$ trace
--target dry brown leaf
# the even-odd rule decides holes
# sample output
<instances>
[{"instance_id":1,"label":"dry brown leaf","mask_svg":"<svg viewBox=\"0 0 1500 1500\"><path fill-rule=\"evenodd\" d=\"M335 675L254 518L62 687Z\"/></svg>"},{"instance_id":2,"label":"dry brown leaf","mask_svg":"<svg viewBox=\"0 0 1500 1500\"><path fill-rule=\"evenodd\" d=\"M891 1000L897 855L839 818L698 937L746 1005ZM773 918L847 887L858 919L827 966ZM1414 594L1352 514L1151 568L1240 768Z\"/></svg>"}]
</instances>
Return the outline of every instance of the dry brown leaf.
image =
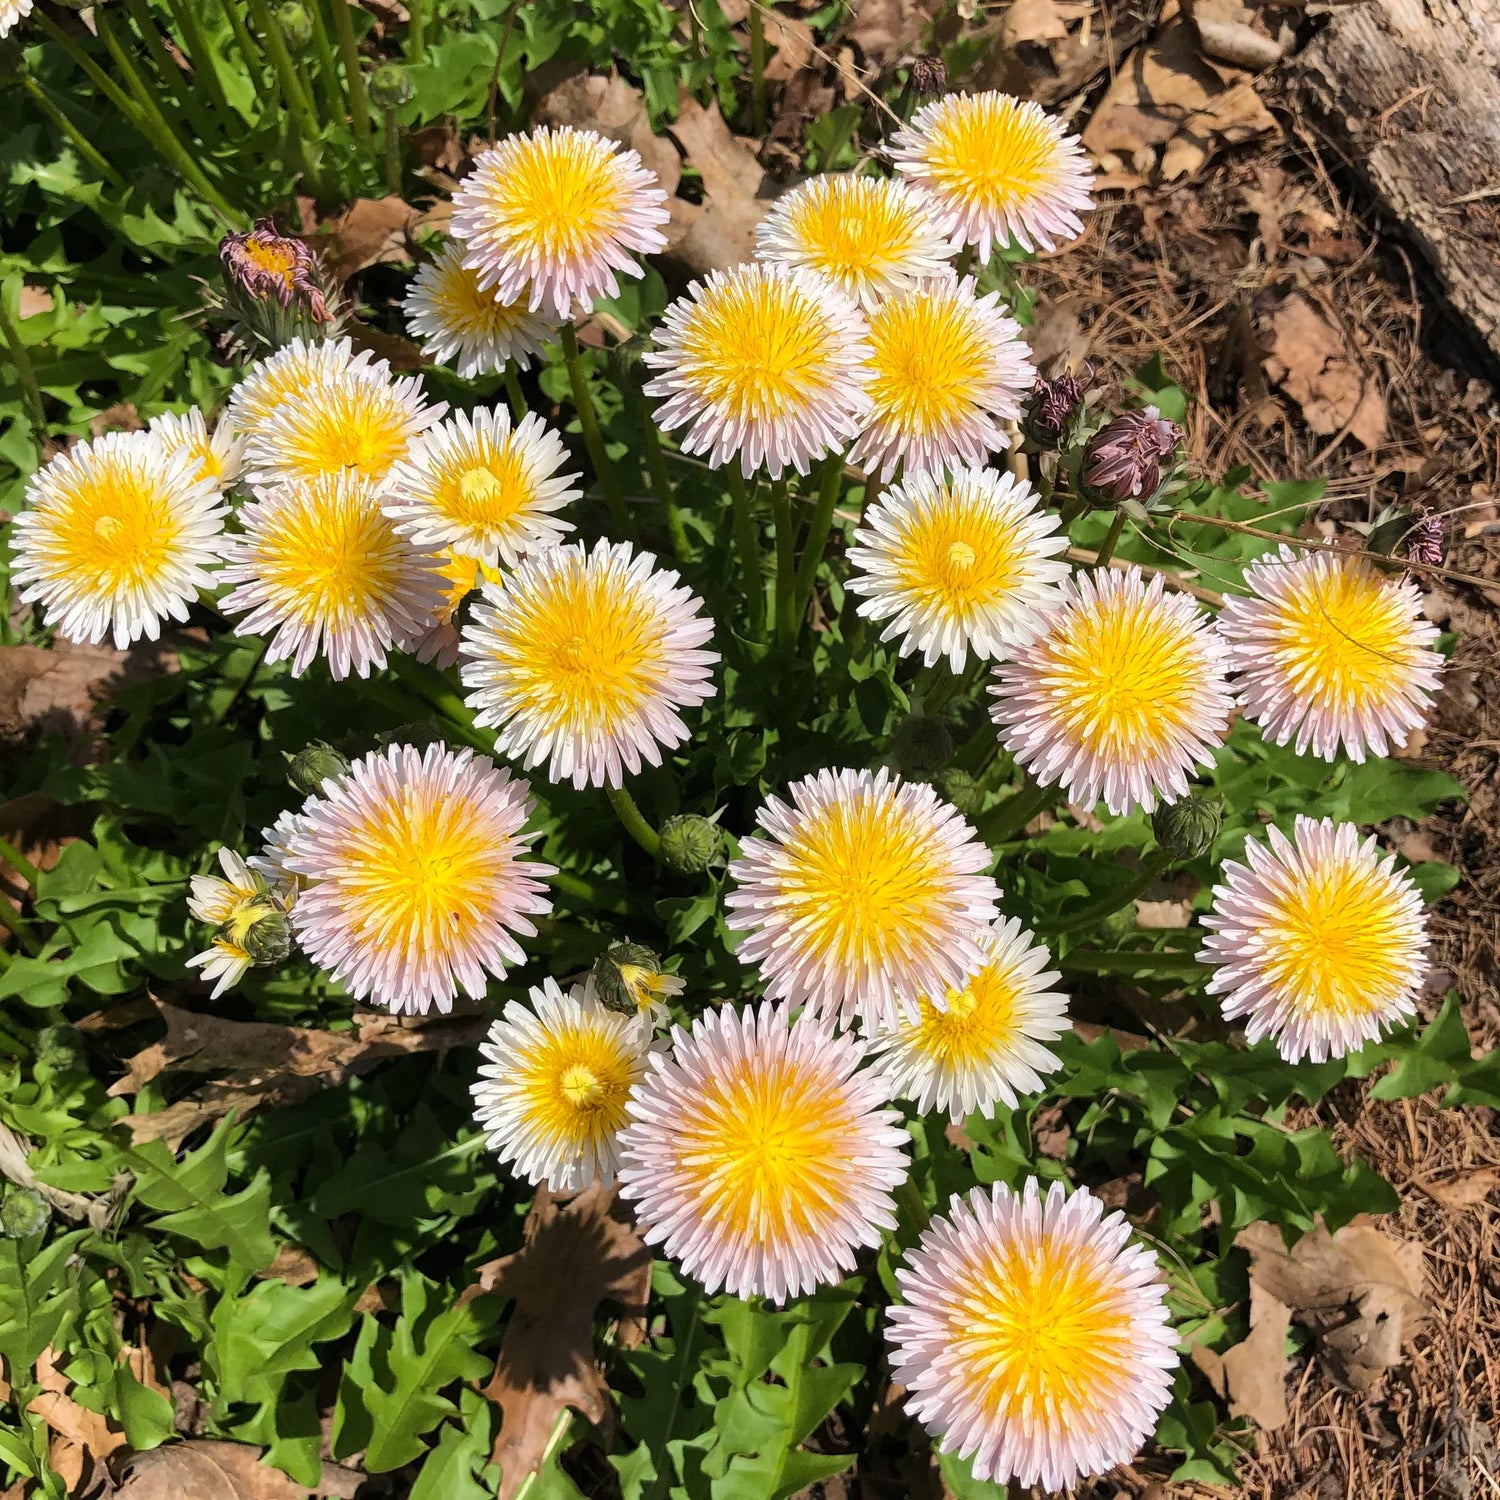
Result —
<instances>
[{"instance_id":1,"label":"dry brown leaf","mask_svg":"<svg viewBox=\"0 0 1500 1500\"><path fill-rule=\"evenodd\" d=\"M608 1389L595 1357L593 1324L596 1305L609 1298L625 1309L618 1337L628 1347L641 1340L650 1288L651 1256L614 1190L595 1185L562 1204L544 1187L537 1195L525 1224L522 1249L480 1268L473 1296L492 1291L514 1298L495 1370L483 1393L502 1410L502 1423L492 1456L502 1469L498 1500L511 1500L528 1476L538 1469L557 1418L565 1407L572 1407L596 1425L606 1425L612 1417Z\"/></svg>"},{"instance_id":2,"label":"dry brown leaf","mask_svg":"<svg viewBox=\"0 0 1500 1500\"><path fill-rule=\"evenodd\" d=\"M303 1248L287 1241L281 1245L270 1265L256 1275L261 1279L277 1279L295 1287L310 1285L318 1279L320 1269L318 1261Z\"/></svg>"},{"instance_id":3,"label":"dry brown leaf","mask_svg":"<svg viewBox=\"0 0 1500 1500\"><path fill-rule=\"evenodd\" d=\"M535 123L591 129L624 146L636 150L645 166L655 173L668 196L674 194L680 178L680 157L670 141L652 131L643 93L615 74L601 75L578 72L565 78L540 98L532 114Z\"/></svg>"},{"instance_id":4,"label":"dry brown leaf","mask_svg":"<svg viewBox=\"0 0 1500 1500\"><path fill-rule=\"evenodd\" d=\"M1090 303L1083 294L1039 301L1032 326L1024 331L1036 367L1043 376L1052 378L1061 373L1079 371L1085 363L1090 346L1090 335L1081 327L1080 314Z\"/></svg>"},{"instance_id":5,"label":"dry brown leaf","mask_svg":"<svg viewBox=\"0 0 1500 1500\"><path fill-rule=\"evenodd\" d=\"M765 77L771 81L784 82L809 65L814 57L815 38L811 29L804 21L780 14L767 14L764 18L764 30L767 46L774 49L765 67Z\"/></svg>"},{"instance_id":6,"label":"dry brown leaf","mask_svg":"<svg viewBox=\"0 0 1500 1500\"><path fill-rule=\"evenodd\" d=\"M1042 43L1067 38L1068 26L1060 0L1014 0L1001 19L1000 36L1004 45L1013 50L1022 43Z\"/></svg>"},{"instance_id":7,"label":"dry brown leaf","mask_svg":"<svg viewBox=\"0 0 1500 1500\"><path fill-rule=\"evenodd\" d=\"M374 264L411 260L412 254L407 232L417 211L398 196L390 195L380 199L357 199L332 220L322 225L311 239L312 248L322 252L333 275L341 282Z\"/></svg>"},{"instance_id":8,"label":"dry brown leaf","mask_svg":"<svg viewBox=\"0 0 1500 1500\"><path fill-rule=\"evenodd\" d=\"M865 61L878 67L891 64L921 41L929 25L942 8L942 0L856 0L850 22L843 30L843 37L856 48Z\"/></svg>"},{"instance_id":9,"label":"dry brown leaf","mask_svg":"<svg viewBox=\"0 0 1500 1500\"><path fill-rule=\"evenodd\" d=\"M1273 66L1282 56L1282 44L1265 29L1262 12L1239 0L1186 0L1185 7L1196 30L1202 50L1210 57L1231 65L1257 71Z\"/></svg>"},{"instance_id":10,"label":"dry brown leaf","mask_svg":"<svg viewBox=\"0 0 1500 1500\"><path fill-rule=\"evenodd\" d=\"M1289 1418L1285 1387L1286 1358L1285 1343L1292 1316L1288 1308L1253 1280L1250 1289L1250 1335L1221 1355L1200 1345L1191 1349L1192 1361L1207 1377L1221 1399L1228 1399L1231 1416L1248 1416L1264 1430L1271 1431L1285 1425Z\"/></svg>"},{"instance_id":11,"label":"dry brown leaf","mask_svg":"<svg viewBox=\"0 0 1500 1500\"><path fill-rule=\"evenodd\" d=\"M1038 1151L1043 1155L1058 1161L1066 1160L1072 1132L1061 1106L1053 1105L1040 1110L1033 1120L1032 1129Z\"/></svg>"},{"instance_id":12,"label":"dry brown leaf","mask_svg":"<svg viewBox=\"0 0 1500 1500\"><path fill-rule=\"evenodd\" d=\"M1136 911L1136 925L1142 928L1156 930L1169 930L1184 929L1189 926L1193 909L1191 901L1166 899L1168 900L1137 900L1133 903Z\"/></svg>"},{"instance_id":13,"label":"dry brown leaf","mask_svg":"<svg viewBox=\"0 0 1500 1500\"><path fill-rule=\"evenodd\" d=\"M319 1486L313 1489L302 1486L281 1471L260 1462L261 1449L250 1445L207 1439L191 1439L132 1456L125 1467L116 1500L303 1500L312 1495L352 1500L367 1476L324 1461Z\"/></svg>"},{"instance_id":14,"label":"dry brown leaf","mask_svg":"<svg viewBox=\"0 0 1500 1500\"><path fill-rule=\"evenodd\" d=\"M1269 379L1297 403L1308 426L1316 433L1329 435L1345 429L1367 449L1379 446L1387 435L1387 407L1376 377L1364 374L1342 337L1306 296L1296 291L1285 298L1271 314L1272 330L1270 352L1263 364Z\"/></svg>"},{"instance_id":15,"label":"dry brown leaf","mask_svg":"<svg viewBox=\"0 0 1500 1500\"><path fill-rule=\"evenodd\" d=\"M350 339L355 351L368 350L375 358L385 360L394 372L413 372L421 369L430 362L416 343L402 336L391 334L355 319L348 319L342 330Z\"/></svg>"},{"instance_id":16,"label":"dry brown leaf","mask_svg":"<svg viewBox=\"0 0 1500 1500\"><path fill-rule=\"evenodd\" d=\"M1235 1241L1251 1254L1250 1280L1289 1308L1293 1319L1316 1334L1320 1356L1333 1379L1351 1390L1367 1391L1385 1370L1400 1362L1404 1343L1425 1318L1423 1256L1420 1244L1393 1239L1363 1215L1331 1236L1321 1224L1288 1250L1276 1226L1259 1222L1242 1231Z\"/></svg>"},{"instance_id":17,"label":"dry brown leaf","mask_svg":"<svg viewBox=\"0 0 1500 1500\"><path fill-rule=\"evenodd\" d=\"M732 135L715 102L706 109L684 90L677 120L667 127L689 163L700 173L704 201L699 205L672 198L667 254L698 275L753 259L756 230L770 203L757 197L765 175L750 141Z\"/></svg>"},{"instance_id":18,"label":"dry brown leaf","mask_svg":"<svg viewBox=\"0 0 1500 1500\"><path fill-rule=\"evenodd\" d=\"M40 1417L54 1433L79 1450L78 1467L81 1474L83 1451L97 1458L105 1458L126 1443L124 1432L112 1431L107 1418L80 1405L67 1394L73 1382L56 1365L57 1354L49 1347L38 1357L35 1367L35 1378L42 1392L29 1403L28 1410ZM68 1454L69 1467L73 1466L73 1456Z\"/></svg>"},{"instance_id":19,"label":"dry brown leaf","mask_svg":"<svg viewBox=\"0 0 1500 1500\"><path fill-rule=\"evenodd\" d=\"M1493 1168L1483 1168L1469 1171L1441 1181L1428 1181L1418 1178L1412 1180L1423 1193L1447 1209L1458 1211L1476 1207L1484 1203L1500 1186L1500 1171Z\"/></svg>"},{"instance_id":20,"label":"dry brown leaf","mask_svg":"<svg viewBox=\"0 0 1500 1500\"><path fill-rule=\"evenodd\" d=\"M96 438L113 431L141 431L147 425L140 417L133 403L123 402L111 406L90 418L89 425L91 435Z\"/></svg>"},{"instance_id":21,"label":"dry brown leaf","mask_svg":"<svg viewBox=\"0 0 1500 1500\"><path fill-rule=\"evenodd\" d=\"M23 285L20 291L18 301L18 315L23 320L32 316L54 310L54 301L52 295L47 288L30 285Z\"/></svg>"}]
</instances>

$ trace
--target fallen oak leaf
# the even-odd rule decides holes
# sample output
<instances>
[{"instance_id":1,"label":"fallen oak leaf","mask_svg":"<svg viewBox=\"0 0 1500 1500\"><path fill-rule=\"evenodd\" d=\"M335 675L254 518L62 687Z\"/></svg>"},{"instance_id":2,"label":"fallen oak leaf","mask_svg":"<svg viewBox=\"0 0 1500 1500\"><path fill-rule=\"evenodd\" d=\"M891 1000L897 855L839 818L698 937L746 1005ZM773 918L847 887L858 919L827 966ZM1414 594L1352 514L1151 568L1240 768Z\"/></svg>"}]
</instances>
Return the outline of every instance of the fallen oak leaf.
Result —
<instances>
[{"instance_id":1,"label":"fallen oak leaf","mask_svg":"<svg viewBox=\"0 0 1500 1500\"><path fill-rule=\"evenodd\" d=\"M1423 1193L1445 1208L1456 1211L1476 1207L1484 1203L1500 1186L1500 1169L1482 1168L1465 1172L1441 1181L1413 1178L1414 1185Z\"/></svg>"},{"instance_id":2,"label":"fallen oak leaf","mask_svg":"<svg viewBox=\"0 0 1500 1500\"><path fill-rule=\"evenodd\" d=\"M57 1353L49 1345L37 1358L33 1372L42 1392L28 1404L28 1410L42 1419L53 1432L96 1458L105 1458L127 1443L123 1431L112 1431L107 1418L80 1405L68 1393L73 1383L57 1364Z\"/></svg>"},{"instance_id":3,"label":"fallen oak leaf","mask_svg":"<svg viewBox=\"0 0 1500 1500\"><path fill-rule=\"evenodd\" d=\"M380 199L356 199L336 217L322 224L307 238L312 249L323 254L333 275L341 282L375 264L412 259L408 231L417 211L398 196L389 195Z\"/></svg>"},{"instance_id":4,"label":"fallen oak leaf","mask_svg":"<svg viewBox=\"0 0 1500 1500\"><path fill-rule=\"evenodd\" d=\"M1220 1354L1201 1345L1191 1347L1192 1362L1205 1374L1221 1399L1228 1399L1231 1416L1248 1416L1265 1431L1275 1431L1289 1420L1285 1388L1286 1357L1285 1344L1291 1321L1291 1311L1257 1282L1250 1282L1250 1333L1245 1339Z\"/></svg>"},{"instance_id":5,"label":"fallen oak leaf","mask_svg":"<svg viewBox=\"0 0 1500 1500\"><path fill-rule=\"evenodd\" d=\"M753 260L757 228L770 203L758 197L765 175L750 142L731 134L716 102L705 109L685 90L681 96L678 119L666 128L701 178L704 202L695 205L675 196L670 202L667 255L698 275Z\"/></svg>"},{"instance_id":6,"label":"fallen oak leaf","mask_svg":"<svg viewBox=\"0 0 1500 1500\"><path fill-rule=\"evenodd\" d=\"M491 1457L502 1469L497 1500L512 1500L522 1485L541 1465L557 1419L565 1408L574 1408L597 1426L607 1426L612 1412L608 1389L594 1352L594 1316L599 1302L612 1299L624 1308L617 1341L628 1348L641 1341L650 1289L651 1256L614 1189L596 1184L562 1204L545 1186L538 1192L524 1226L522 1249L478 1268L478 1281L461 1296L460 1303L489 1292L514 1298L493 1375L482 1392L501 1408L502 1422Z\"/></svg>"},{"instance_id":7,"label":"fallen oak leaf","mask_svg":"<svg viewBox=\"0 0 1500 1500\"><path fill-rule=\"evenodd\" d=\"M336 1497L340 1500L353 1500L367 1476L326 1461L322 1464L319 1482L315 1489L303 1486L278 1469L261 1462L262 1449L251 1445L210 1439L191 1439L132 1456L123 1467L122 1481L115 1494L116 1500L304 1500L310 1496Z\"/></svg>"},{"instance_id":8,"label":"fallen oak leaf","mask_svg":"<svg viewBox=\"0 0 1500 1500\"><path fill-rule=\"evenodd\" d=\"M1272 343L1264 364L1267 377L1297 403L1308 426L1319 435L1330 435L1345 429L1366 448L1379 447L1387 434L1387 405L1375 379L1363 373L1340 334L1303 293L1295 292L1286 297L1271 314Z\"/></svg>"}]
</instances>

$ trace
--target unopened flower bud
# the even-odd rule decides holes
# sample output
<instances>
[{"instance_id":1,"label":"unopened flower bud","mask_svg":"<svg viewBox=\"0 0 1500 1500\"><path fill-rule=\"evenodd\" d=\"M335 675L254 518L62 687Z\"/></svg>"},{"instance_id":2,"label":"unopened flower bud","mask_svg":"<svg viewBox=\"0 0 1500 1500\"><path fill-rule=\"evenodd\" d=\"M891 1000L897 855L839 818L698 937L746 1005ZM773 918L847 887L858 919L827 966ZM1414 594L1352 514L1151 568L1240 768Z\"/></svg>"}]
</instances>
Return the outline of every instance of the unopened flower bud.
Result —
<instances>
[{"instance_id":1,"label":"unopened flower bud","mask_svg":"<svg viewBox=\"0 0 1500 1500\"><path fill-rule=\"evenodd\" d=\"M256 967L274 967L284 962L290 953L291 939L289 923L285 912L276 907L268 906L244 931L240 944Z\"/></svg>"},{"instance_id":2,"label":"unopened flower bud","mask_svg":"<svg viewBox=\"0 0 1500 1500\"><path fill-rule=\"evenodd\" d=\"M1162 418L1157 408L1150 406L1118 415L1093 438L1085 451L1082 478L1085 497L1097 507L1110 507L1132 500L1149 501L1163 485L1163 466L1175 456L1182 437L1181 429L1172 421Z\"/></svg>"},{"instance_id":3,"label":"unopened flower bud","mask_svg":"<svg viewBox=\"0 0 1500 1500\"><path fill-rule=\"evenodd\" d=\"M318 322L331 321L324 293L317 280L317 262L302 240L279 234L270 218L257 219L251 231L227 234L220 242L219 255L228 286L252 302L274 300L285 310L299 301Z\"/></svg>"},{"instance_id":4,"label":"unopened flower bud","mask_svg":"<svg viewBox=\"0 0 1500 1500\"><path fill-rule=\"evenodd\" d=\"M1219 796L1193 793L1175 802L1158 804L1151 818L1152 831L1160 847L1175 859L1186 860L1200 857L1212 849L1222 827L1224 816L1224 804Z\"/></svg>"},{"instance_id":5,"label":"unopened flower bud","mask_svg":"<svg viewBox=\"0 0 1500 1500\"><path fill-rule=\"evenodd\" d=\"M909 89L917 107L945 94L948 87L947 67L939 54L919 54L912 63L909 78Z\"/></svg>"},{"instance_id":6,"label":"unopened flower bud","mask_svg":"<svg viewBox=\"0 0 1500 1500\"><path fill-rule=\"evenodd\" d=\"M681 814L664 820L659 832L661 861L668 869L680 874L700 874L711 868L722 856L724 845L724 832L713 819L694 814Z\"/></svg>"},{"instance_id":7,"label":"unopened flower bud","mask_svg":"<svg viewBox=\"0 0 1500 1500\"><path fill-rule=\"evenodd\" d=\"M936 773L932 780L935 790L963 816L967 818L976 817L981 810L984 796L983 789L968 772L956 767L946 767Z\"/></svg>"},{"instance_id":8,"label":"unopened flower bud","mask_svg":"<svg viewBox=\"0 0 1500 1500\"><path fill-rule=\"evenodd\" d=\"M16 1240L28 1238L42 1233L51 1219L51 1207L37 1191L12 1184L7 1187L3 1201L0 1205L0 1237Z\"/></svg>"},{"instance_id":9,"label":"unopened flower bud","mask_svg":"<svg viewBox=\"0 0 1500 1500\"><path fill-rule=\"evenodd\" d=\"M371 100L382 110L394 110L408 102L412 95L412 86L408 71L402 63L392 61L383 63L375 69L370 79L369 92Z\"/></svg>"},{"instance_id":10,"label":"unopened flower bud","mask_svg":"<svg viewBox=\"0 0 1500 1500\"><path fill-rule=\"evenodd\" d=\"M276 9L275 20L288 49L294 56L306 51L313 39L313 22L306 8L296 0L287 0Z\"/></svg>"},{"instance_id":11,"label":"unopened flower bud","mask_svg":"<svg viewBox=\"0 0 1500 1500\"><path fill-rule=\"evenodd\" d=\"M892 753L898 770L904 775L918 777L930 775L948 763L952 756L954 748L951 733L940 719L919 713L911 713L896 727L892 743Z\"/></svg>"},{"instance_id":12,"label":"unopened flower bud","mask_svg":"<svg viewBox=\"0 0 1500 1500\"><path fill-rule=\"evenodd\" d=\"M1083 400L1086 388L1084 378L1065 372L1050 380L1039 379L1027 404L1023 418L1023 431L1039 448L1050 448L1058 446L1071 420Z\"/></svg>"},{"instance_id":13,"label":"unopened flower bud","mask_svg":"<svg viewBox=\"0 0 1500 1500\"><path fill-rule=\"evenodd\" d=\"M294 755L288 757L288 780L299 793L309 796L322 792L324 780L341 778L350 771L350 760L324 741L313 741Z\"/></svg>"},{"instance_id":14,"label":"unopened flower bud","mask_svg":"<svg viewBox=\"0 0 1500 1500\"><path fill-rule=\"evenodd\" d=\"M675 976L662 973L659 959L653 951L641 945L626 941L612 945L598 957L591 972L591 982L603 1007L616 1013L634 1016L645 1015L656 1021L666 1017L665 997L681 993L685 982Z\"/></svg>"}]
</instances>

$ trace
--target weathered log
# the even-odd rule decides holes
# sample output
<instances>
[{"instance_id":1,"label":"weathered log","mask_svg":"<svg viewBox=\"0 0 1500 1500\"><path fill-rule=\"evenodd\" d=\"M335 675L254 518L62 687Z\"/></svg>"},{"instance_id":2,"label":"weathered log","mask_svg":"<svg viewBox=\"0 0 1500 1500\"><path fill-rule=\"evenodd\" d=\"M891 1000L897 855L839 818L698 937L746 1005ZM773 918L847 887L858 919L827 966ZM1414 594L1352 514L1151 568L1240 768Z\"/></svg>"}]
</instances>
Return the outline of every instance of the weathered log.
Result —
<instances>
[{"instance_id":1,"label":"weathered log","mask_svg":"<svg viewBox=\"0 0 1500 1500\"><path fill-rule=\"evenodd\" d=\"M1500 0L1364 0L1338 9L1294 65L1297 86L1318 128L1368 184L1384 213L1401 226L1431 268L1439 291L1500 363Z\"/></svg>"}]
</instances>

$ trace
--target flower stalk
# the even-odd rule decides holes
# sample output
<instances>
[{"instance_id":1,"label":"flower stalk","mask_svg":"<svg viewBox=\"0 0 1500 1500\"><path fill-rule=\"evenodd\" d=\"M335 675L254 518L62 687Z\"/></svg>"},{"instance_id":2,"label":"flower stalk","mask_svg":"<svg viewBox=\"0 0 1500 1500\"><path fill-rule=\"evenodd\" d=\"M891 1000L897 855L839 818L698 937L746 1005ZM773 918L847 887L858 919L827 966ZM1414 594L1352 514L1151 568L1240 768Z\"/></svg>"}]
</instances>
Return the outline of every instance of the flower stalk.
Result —
<instances>
[{"instance_id":1,"label":"flower stalk","mask_svg":"<svg viewBox=\"0 0 1500 1500\"><path fill-rule=\"evenodd\" d=\"M655 861L660 855L660 837L641 812L630 793L623 787L605 786L606 795L624 829L637 844Z\"/></svg>"},{"instance_id":2,"label":"flower stalk","mask_svg":"<svg viewBox=\"0 0 1500 1500\"><path fill-rule=\"evenodd\" d=\"M760 566L760 548L755 526L750 491L738 464L731 464L725 471L732 498L733 530L735 544L739 557L748 610L748 628L751 639L759 641L764 638L766 623L765 591Z\"/></svg>"},{"instance_id":3,"label":"flower stalk","mask_svg":"<svg viewBox=\"0 0 1500 1500\"><path fill-rule=\"evenodd\" d=\"M564 323L560 331L560 339L582 434L601 491L612 520L621 533L632 542L638 540L634 521L626 509L622 493L605 445L583 365L575 328L571 323Z\"/></svg>"}]
</instances>

